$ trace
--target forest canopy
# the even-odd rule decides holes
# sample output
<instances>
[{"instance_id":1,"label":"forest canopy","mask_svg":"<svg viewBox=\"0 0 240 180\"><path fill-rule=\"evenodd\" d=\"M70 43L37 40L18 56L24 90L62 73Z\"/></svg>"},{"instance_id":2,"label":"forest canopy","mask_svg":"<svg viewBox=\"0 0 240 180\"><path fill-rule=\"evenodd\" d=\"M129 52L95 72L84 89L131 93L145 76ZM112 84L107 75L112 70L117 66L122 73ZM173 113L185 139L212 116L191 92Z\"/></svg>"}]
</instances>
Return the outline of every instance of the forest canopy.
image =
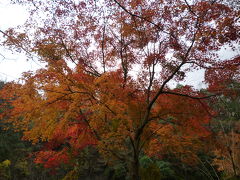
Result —
<instances>
[{"instance_id":1,"label":"forest canopy","mask_svg":"<svg viewBox=\"0 0 240 180\"><path fill-rule=\"evenodd\" d=\"M216 179L240 176L239 145L239 74L240 58L239 54L232 58L223 61L218 52L225 47L231 48L232 52L237 52L239 41L239 24L240 10L234 1L213 0L209 1L201 0L111 0L107 1L87 0L12 0L11 2L23 5L28 9L30 16L24 25L4 31L0 31L4 38L1 45L26 54L29 60L38 60L46 64L35 72L24 72L21 78L22 83L14 82L6 83L0 92L1 102L1 125L8 131L13 130L19 132L21 137L17 142L30 141L25 147L32 147L25 153L31 155L26 163L34 162L36 166L43 166L51 171L42 170L42 177L46 179L48 172L56 177L66 179L97 179L131 179L135 180L146 179ZM195 89L189 85L180 85L190 73L200 69L205 70L205 81L207 88L200 90ZM8 166L4 160L5 165L0 165L0 172L10 179ZM30 179L29 174L40 173L38 167L24 175ZM179 84L175 89L168 85L173 81ZM29 163L26 167L35 166Z\"/></svg>"}]
</instances>

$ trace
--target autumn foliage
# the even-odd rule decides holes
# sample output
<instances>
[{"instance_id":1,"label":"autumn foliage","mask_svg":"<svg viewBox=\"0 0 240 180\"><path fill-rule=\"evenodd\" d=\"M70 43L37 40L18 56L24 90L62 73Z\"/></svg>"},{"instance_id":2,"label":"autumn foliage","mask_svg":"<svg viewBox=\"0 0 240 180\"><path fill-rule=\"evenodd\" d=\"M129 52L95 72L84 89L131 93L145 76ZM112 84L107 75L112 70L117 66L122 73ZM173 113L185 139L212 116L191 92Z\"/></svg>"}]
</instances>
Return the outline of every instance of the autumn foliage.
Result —
<instances>
[{"instance_id":1,"label":"autumn foliage","mask_svg":"<svg viewBox=\"0 0 240 180\"><path fill-rule=\"evenodd\" d=\"M128 176L136 180L140 179L140 164L139 160L144 154L151 158L163 159L167 157L173 157L183 163L194 166L199 163L199 153L205 153L210 149L203 145L212 140L213 133L210 125L213 117L218 114L217 110L210 106L208 100L222 94L226 95L232 92L227 87L230 82L239 82L239 55L229 60L221 61L218 52L225 46L232 47L233 52L239 40L239 11L222 0L207 1L163 0L158 1L130 0L95 1L91 0L70 1L44 0L23 0L14 2L26 5L31 15L26 23L19 29L10 29L3 33L5 40L2 44L10 48L24 52L35 61L36 55L44 66L35 72L25 72L21 78L21 83L9 83L1 92L11 103L14 108L4 114L17 130L23 131L23 139L30 141L35 144L43 144L42 149L34 154L36 158L34 162L42 164L47 168L55 168L63 164L77 165L73 160L87 147L94 147L108 166L120 161L127 164ZM205 69L205 81L208 85L208 91L199 91L188 85L174 88L169 85L173 81L179 83L183 82L189 73L199 69Z\"/></svg>"}]
</instances>

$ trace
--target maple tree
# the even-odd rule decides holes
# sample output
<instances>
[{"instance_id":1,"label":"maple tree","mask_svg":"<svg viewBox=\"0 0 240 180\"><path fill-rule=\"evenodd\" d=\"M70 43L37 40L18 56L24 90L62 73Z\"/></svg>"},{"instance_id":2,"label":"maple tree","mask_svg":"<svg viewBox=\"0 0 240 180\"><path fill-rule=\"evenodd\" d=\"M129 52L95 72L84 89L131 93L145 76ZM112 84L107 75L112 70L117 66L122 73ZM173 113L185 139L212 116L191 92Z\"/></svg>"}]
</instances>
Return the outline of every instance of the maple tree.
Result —
<instances>
[{"instance_id":1,"label":"maple tree","mask_svg":"<svg viewBox=\"0 0 240 180\"><path fill-rule=\"evenodd\" d=\"M210 101L211 105L216 113L211 123L211 127L213 134L213 141L216 141L212 145L212 149L216 157L213 160L213 164L217 166L219 171L223 171L227 179L228 178L233 177L238 178L239 176L239 134L239 81L233 77L232 80L228 79L228 81L222 81L224 82L221 86L227 83L227 87L224 94L215 98Z\"/></svg>"},{"instance_id":2,"label":"maple tree","mask_svg":"<svg viewBox=\"0 0 240 180\"><path fill-rule=\"evenodd\" d=\"M239 43L239 11L229 6L220 0L205 1L169 0L152 1L138 0L117 1L71 0L64 1L52 0L13 0L12 2L27 5L31 15L25 25L18 29L10 29L2 33L7 39L2 43L10 48L25 52L29 58L38 58L46 64L36 72L27 72L23 74L21 84L14 83L7 86L4 95L11 95L13 108L9 120L16 128L24 131L24 139L34 143L46 142L46 149L38 153L36 162L45 163L45 167L53 167L69 161L70 156L75 154L86 146L94 146L110 165L116 159L128 162L129 169L132 179L140 179L139 159L142 153L159 157L168 151L185 161L189 163L194 163L197 150L201 149L201 139L206 138L210 133L206 126L210 120L211 110L204 100L216 94L205 95L188 86L181 88L170 89L169 83L173 81L181 82L191 72L197 69L207 69L206 79L214 93L223 90L217 69L225 72L226 66L230 70L237 72L239 67L239 58L225 62L219 62L218 51L227 44L234 50L234 44Z\"/></svg>"}]
</instances>

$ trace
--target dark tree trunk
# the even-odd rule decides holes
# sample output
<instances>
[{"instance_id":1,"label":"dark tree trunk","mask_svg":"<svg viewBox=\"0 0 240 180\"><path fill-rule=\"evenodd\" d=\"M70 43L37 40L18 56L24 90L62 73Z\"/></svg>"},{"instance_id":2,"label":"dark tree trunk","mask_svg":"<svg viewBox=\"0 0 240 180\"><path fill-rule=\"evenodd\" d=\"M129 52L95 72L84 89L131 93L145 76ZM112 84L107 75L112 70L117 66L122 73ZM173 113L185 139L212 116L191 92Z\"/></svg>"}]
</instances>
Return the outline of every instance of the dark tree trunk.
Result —
<instances>
[{"instance_id":1,"label":"dark tree trunk","mask_svg":"<svg viewBox=\"0 0 240 180\"><path fill-rule=\"evenodd\" d=\"M141 179L139 173L139 160L138 156L135 156L134 154L134 160L132 166L132 172L133 170L132 175L132 179L135 180L140 180Z\"/></svg>"},{"instance_id":2,"label":"dark tree trunk","mask_svg":"<svg viewBox=\"0 0 240 180\"><path fill-rule=\"evenodd\" d=\"M133 143L133 160L131 166L132 166L131 168L132 180L141 180L140 174L139 171L140 164L139 163L139 138L135 138L134 142Z\"/></svg>"}]
</instances>

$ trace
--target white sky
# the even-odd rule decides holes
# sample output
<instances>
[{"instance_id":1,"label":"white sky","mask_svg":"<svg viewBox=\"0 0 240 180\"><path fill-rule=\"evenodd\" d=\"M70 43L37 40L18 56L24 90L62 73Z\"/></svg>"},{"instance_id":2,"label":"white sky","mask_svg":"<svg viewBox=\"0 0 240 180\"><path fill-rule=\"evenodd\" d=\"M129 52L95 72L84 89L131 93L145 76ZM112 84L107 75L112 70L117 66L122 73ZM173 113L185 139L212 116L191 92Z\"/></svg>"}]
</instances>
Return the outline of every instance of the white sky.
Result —
<instances>
[{"instance_id":1,"label":"white sky","mask_svg":"<svg viewBox=\"0 0 240 180\"><path fill-rule=\"evenodd\" d=\"M1 47L0 48L0 80L7 81L17 80L21 75L21 73L27 71L31 70L35 70L40 67L38 66L32 61L26 61L26 57L22 54L17 53L13 53L10 51ZM0 30L4 31L5 30L12 27L15 27L24 23L28 16L28 14L26 10L21 6L17 5L10 5L9 2L11 0L0 0ZM2 38L1 34L0 38Z\"/></svg>"},{"instance_id":2,"label":"white sky","mask_svg":"<svg viewBox=\"0 0 240 180\"><path fill-rule=\"evenodd\" d=\"M13 53L4 48L0 47L0 80L7 81L17 80L17 79L21 77L21 73L27 71L31 70L33 71L41 67L31 60L30 61L26 61L27 58L22 54ZM24 23L28 16L27 10L22 7L23 6L15 5L10 5L9 2L11 0L0 0L0 30L5 30L11 27L15 27ZM205 71L201 70L196 72L188 74L186 80L184 84L188 84L192 85L196 88L202 88L206 86L202 83L202 82L204 78L204 72ZM238 46L238 50L234 53L228 49L221 52L220 55L226 58L230 58L234 56L232 55L240 54L240 50ZM177 85L173 82L169 83L173 86ZM0 38L2 37L1 35Z\"/></svg>"}]
</instances>

